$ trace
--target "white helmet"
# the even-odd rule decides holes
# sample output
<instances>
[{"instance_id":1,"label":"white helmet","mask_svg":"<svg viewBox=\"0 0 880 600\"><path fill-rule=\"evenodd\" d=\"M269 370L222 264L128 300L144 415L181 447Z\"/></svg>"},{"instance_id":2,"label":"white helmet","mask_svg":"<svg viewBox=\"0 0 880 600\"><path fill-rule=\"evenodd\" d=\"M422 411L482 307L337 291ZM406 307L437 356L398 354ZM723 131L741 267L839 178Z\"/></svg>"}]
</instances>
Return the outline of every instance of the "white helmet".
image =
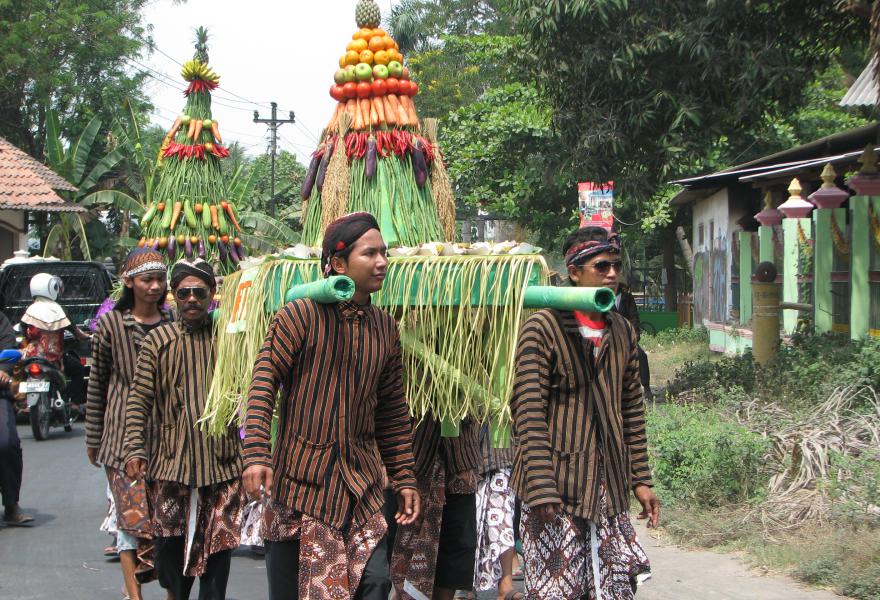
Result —
<instances>
[{"instance_id":1,"label":"white helmet","mask_svg":"<svg viewBox=\"0 0 880 600\"><path fill-rule=\"evenodd\" d=\"M59 277L46 273L38 273L31 278L30 283L30 291L33 298L42 297L53 301L57 300L62 288L62 281Z\"/></svg>"}]
</instances>

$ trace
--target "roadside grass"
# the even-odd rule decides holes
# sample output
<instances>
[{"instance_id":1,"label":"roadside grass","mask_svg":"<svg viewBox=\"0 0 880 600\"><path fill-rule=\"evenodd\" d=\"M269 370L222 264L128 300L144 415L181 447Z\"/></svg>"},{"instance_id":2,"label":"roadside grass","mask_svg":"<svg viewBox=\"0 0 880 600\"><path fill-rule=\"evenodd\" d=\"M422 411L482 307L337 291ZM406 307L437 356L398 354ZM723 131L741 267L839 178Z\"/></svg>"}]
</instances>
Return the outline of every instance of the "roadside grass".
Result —
<instances>
[{"instance_id":1,"label":"roadside grass","mask_svg":"<svg viewBox=\"0 0 880 600\"><path fill-rule=\"evenodd\" d=\"M676 329L663 331L655 335L642 335L641 344L649 359L652 387L666 388L678 369L688 361L711 361L717 359L717 354L710 351L708 345L708 340L704 330Z\"/></svg>"}]
</instances>

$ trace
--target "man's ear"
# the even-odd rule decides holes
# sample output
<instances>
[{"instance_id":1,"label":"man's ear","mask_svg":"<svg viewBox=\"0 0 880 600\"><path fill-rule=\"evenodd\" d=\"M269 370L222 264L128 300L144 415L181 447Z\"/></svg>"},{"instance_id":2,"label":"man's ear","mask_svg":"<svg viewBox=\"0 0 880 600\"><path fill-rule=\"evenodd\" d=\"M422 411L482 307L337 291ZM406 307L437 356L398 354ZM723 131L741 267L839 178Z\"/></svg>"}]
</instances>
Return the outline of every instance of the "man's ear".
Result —
<instances>
[{"instance_id":1,"label":"man's ear","mask_svg":"<svg viewBox=\"0 0 880 600\"><path fill-rule=\"evenodd\" d=\"M581 272L581 267L575 266L570 264L567 268L569 276L572 282L576 284L579 281Z\"/></svg>"},{"instance_id":2,"label":"man's ear","mask_svg":"<svg viewBox=\"0 0 880 600\"><path fill-rule=\"evenodd\" d=\"M346 271L347 265L346 261L342 258L337 256L333 256L330 260L330 265L332 269L336 274L340 275L344 275Z\"/></svg>"}]
</instances>

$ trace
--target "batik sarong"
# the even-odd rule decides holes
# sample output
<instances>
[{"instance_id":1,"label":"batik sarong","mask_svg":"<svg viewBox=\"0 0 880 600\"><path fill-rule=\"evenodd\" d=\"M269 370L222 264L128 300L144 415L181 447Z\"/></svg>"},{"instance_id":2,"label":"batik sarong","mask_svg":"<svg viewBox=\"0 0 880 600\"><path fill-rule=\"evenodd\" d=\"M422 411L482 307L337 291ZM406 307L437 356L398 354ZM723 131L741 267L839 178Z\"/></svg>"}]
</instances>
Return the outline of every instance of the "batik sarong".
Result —
<instances>
[{"instance_id":1,"label":"batik sarong","mask_svg":"<svg viewBox=\"0 0 880 600\"><path fill-rule=\"evenodd\" d=\"M163 538L185 536L184 563L182 567L184 576L201 576L205 571L209 557L213 554L239 547L242 511L246 502L240 478L200 488L190 488L177 482L157 481L151 483L150 490L153 511L152 518L154 536Z\"/></svg>"},{"instance_id":2,"label":"batik sarong","mask_svg":"<svg viewBox=\"0 0 880 600\"><path fill-rule=\"evenodd\" d=\"M527 600L578 600L585 597L591 600L634 600L636 585L650 577L650 566L627 513L620 513L610 517L606 516L607 496L603 485L600 489L599 519L596 523L558 511L552 522L543 522L526 504L522 505L521 527L524 561L525 592Z\"/></svg>"},{"instance_id":3,"label":"batik sarong","mask_svg":"<svg viewBox=\"0 0 880 600\"><path fill-rule=\"evenodd\" d=\"M124 471L109 467L105 467L107 478L115 509L116 529L125 533L137 540L137 546L135 552L137 560L135 571L139 581L144 583L155 578L154 562L154 549L150 509L146 486L144 480L135 480L128 477Z\"/></svg>"},{"instance_id":4,"label":"batik sarong","mask_svg":"<svg viewBox=\"0 0 880 600\"><path fill-rule=\"evenodd\" d=\"M500 560L501 555L515 547L515 539L513 525L515 506L515 494L510 488L510 468L504 468L489 473L478 485L476 494L477 506L477 551L475 565L475 587L479 592L496 588L503 575Z\"/></svg>"},{"instance_id":5,"label":"batik sarong","mask_svg":"<svg viewBox=\"0 0 880 600\"><path fill-rule=\"evenodd\" d=\"M387 524L381 511L376 513L361 526L352 528L345 533L314 518L272 500L267 500L263 507L261 528L263 540L275 542L300 541L299 571L299 600L323 600L355 597L368 561L387 532Z\"/></svg>"}]
</instances>

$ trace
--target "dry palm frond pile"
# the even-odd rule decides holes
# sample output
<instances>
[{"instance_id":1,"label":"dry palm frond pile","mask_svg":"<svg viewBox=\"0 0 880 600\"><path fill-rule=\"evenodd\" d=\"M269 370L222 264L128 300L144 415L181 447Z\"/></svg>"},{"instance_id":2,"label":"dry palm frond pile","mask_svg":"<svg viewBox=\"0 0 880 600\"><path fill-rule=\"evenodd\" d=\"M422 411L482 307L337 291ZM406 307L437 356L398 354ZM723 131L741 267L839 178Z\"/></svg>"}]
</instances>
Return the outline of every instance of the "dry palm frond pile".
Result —
<instances>
[{"instance_id":1,"label":"dry palm frond pile","mask_svg":"<svg viewBox=\"0 0 880 600\"><path fill-rule=\"evenodd\" d=\"M778 472L769 479L767 499L750 514L750 518L759 519L767 533L796 527L806 522L823 523L831 518L832 498L828 491L831 485L845 482L854 492L867 483L862 481L844 482L854 478L852 474L834 464L834 456L858 458L864 456L880 456L880 397L872 388L863 386L848 386L836 389L824 403L806 415L796 415L777 405L771 405L755 400L748 403L740 410L738 416L745 425L754 427L756 421L771 422L773 431L764 431L772 441L772 449L767 459L768 466L776 466ZM867 507L869 511L880 518L880 506Z\"/></svg>"}]
</instances>

